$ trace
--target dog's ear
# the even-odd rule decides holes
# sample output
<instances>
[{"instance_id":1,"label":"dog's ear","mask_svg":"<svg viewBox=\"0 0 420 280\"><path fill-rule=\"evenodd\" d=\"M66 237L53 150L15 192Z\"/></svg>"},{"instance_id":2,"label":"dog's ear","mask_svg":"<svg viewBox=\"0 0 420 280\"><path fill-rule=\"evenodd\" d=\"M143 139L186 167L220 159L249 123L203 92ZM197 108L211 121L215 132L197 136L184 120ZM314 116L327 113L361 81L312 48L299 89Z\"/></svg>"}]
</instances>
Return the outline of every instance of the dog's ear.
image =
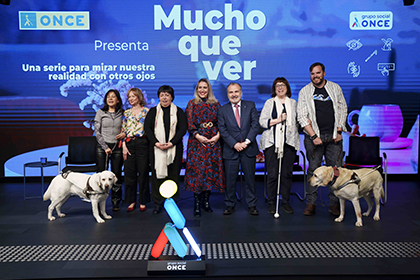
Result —
<instances>
[{"instance_id":1,"label":"dog's ear","mask_svg":"<svg viewBox=\"0 0 420 280\"><path fill-rule=\"evenodd\" d=\"M93 185L97 187L100 187L100 177L101 179L100 173L96 173L92 175L90 181L91 186Z\"/></svg>"},{"instance_id":2,"label":"dog's ear","mask_svg":"<svg viewBox=\"0 0 420 280\"><path fill-rule=\"evenodd\" d=\"M118 179L116 175L114 173L113 176L113 185L115 185L117 183Z\"/></svg>"},{"instance_id":3,"label":"dog's ear","mask_svg":"<svg viewBox=\"0 0 420 280\"><path fill-rule=\"evenodd\" d=\"M325 173L326 177L325 175L323 179L324 186L328 185L330 183L334 173L334 168L330 166L325 166Z\"/></svg>"}]
</instances>

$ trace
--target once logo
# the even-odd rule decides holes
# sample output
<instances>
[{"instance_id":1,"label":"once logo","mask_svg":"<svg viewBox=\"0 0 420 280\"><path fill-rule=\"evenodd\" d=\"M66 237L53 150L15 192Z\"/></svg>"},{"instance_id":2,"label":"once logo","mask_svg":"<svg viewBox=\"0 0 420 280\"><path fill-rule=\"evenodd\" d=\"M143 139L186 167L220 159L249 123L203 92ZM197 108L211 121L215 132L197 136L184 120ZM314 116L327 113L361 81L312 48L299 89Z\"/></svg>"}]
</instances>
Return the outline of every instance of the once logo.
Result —
<instances>
[{"instance_id":1,"label":"once logo","mask_svg":"<svg viewBox=\"0 0 420 280\"><path fill-rule=\"evenodd\" d=\"M55 12L33 11L19 11L19 26L20 30L90 30L89 17L89 12Z\"/></svg>"},{"instance_id":2,"label":"once logo","mask_svg":"<svg viewBox=\"0 0 420 280\"><path fill-rule=\"evenodd\" d=\"M368 11L363 12L351 12L349 18L349 25L350 29L355 30L388 30L392 29L393 25L393 13L389 11L380 11L376 12Z\"/></svg>"},{"instance_id":3,"label":"once logo","mask_svg":"<svg viewBox=\"0 0 420 280\"><path fill-rule=\"evenodd\" d=\"M171 271L173 270L178 271L187 270L186 265L187 264L168 264L167 266L167 270L171 270Z\"/></svg>"}]
</instances>

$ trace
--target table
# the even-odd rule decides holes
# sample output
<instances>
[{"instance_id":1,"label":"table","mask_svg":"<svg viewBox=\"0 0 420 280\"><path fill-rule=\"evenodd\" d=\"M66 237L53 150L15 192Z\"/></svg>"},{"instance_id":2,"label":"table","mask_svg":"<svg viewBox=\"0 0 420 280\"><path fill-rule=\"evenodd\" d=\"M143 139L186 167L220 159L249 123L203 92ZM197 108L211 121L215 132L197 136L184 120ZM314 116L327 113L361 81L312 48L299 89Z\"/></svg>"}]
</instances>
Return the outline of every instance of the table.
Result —
<instances>
[{"instance_id":1,"label":"table","mask_svg":"<svg viewBox=\"0 0 420 280\"><path fill-rule=\"evenodd\" d=\"M58 166L58 162L56 161L47 161L47 162L43 164L39 161L40 162L29 162L24 164L24 200L28 199L37 198L42 198L42 197L44 193L44 177L43 168L48 167L54 166ZM41 188L41 196L37 196L27 197L26 194L26 168L40 168L41 170L41 183L42 181Z\"/></svg>"}]
</instances>

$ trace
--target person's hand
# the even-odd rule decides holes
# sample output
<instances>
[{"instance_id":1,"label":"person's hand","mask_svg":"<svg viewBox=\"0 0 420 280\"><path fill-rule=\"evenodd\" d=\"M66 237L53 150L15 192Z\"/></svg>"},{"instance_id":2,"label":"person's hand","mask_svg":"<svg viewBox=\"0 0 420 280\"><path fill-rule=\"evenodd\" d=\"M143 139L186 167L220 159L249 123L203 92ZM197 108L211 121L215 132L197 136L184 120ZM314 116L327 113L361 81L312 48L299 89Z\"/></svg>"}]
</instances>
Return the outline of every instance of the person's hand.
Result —
<instances>
[{"instance_id":1,"label":"person's hand","mask_svg":"<svg viewBox=\"0 0 420 280\"><path fill-rule=\"evenodd\" d=\"M131 154L126 146L126 144L127 143L123 142L123 157L124 161L127 160L128 155L132 155Z\"/></svg>"},{"instance_id":2,"label":"person's hand","mask_svg":"<svg viewBox=\"0 0 420 280\"><path fill-rule=\"evenodd\" d=\"M208 145L209 143L212 147L219 141L220 137L220 133L217 134L210 139L208 141Z\"/></svg>"},{"instance_id":3,"label":"person's hand","mask_svg":"<svg viewBox=\"0 0 420 280\"><path fill-rule=\"evenodd\" d=\"M286 113L282 113L280 117L281 120L279 121L281 122L285 121L287 118L287 114Z\"/></svg>"},{"instance_id":4,"label":"person's hand","mask_svg":"<svg viewBox=\"0 0 420 280\"><path fill-rule=\"evenodd\" d=\"M238 152L240 152L246 149L248 145L246 144L244 143L246 142L238 143L240 142L236 143L234 146L234 149Z\"/></svg>"},{"instance_id":5,"label":"person's hand","mask_svg":"<svg viewBox=\"0 0 420 280\"><path fill-rule=\"evenodd\" d=\"M127 136L126 135L123 131L122 133L120 133L116 135L116 139L119 140L123 139Z\"/></svg>"},{"instance_id":6,"label":"person's hand","mask_svg":"<svg viewBox=\"0 0 420 280\"><path fill-rule=\"evenodd\" d=\"M164 149L165 151L165 144L163 144L159 142L155 143L155 146L158 148L163 151Z\"/></svg>"},{"instance_id":7,"label":"person's hand","mask_svg":"<svg viewBox=\"0 0 420 280\"><path fill-rule=\"evenodd\" d=\"M207 146L205 145L209 144L209 140L205 137L197 133L195 136L195 137L203 146Z\"/></svg>"},{"instance_id":8,"label":"person's hand","mask_svg":"<svg viewBox=\"0 0 420 280\"><path fill-rule=\"evenodd\" d=\"M169 142L165 144L164 145L165 149L164 147L165 150L173 147L173 143Z\"/></svg>"},{"instance_id":9,"label":"person's hand","mask_svg":"<svg viewBox=\"0 0 420 280\"><path fill-rule=\"evenodd\" d=\"M337 143L343 139L341 134L337 133L337 136L335 140L334 138L334 142Z\"/></svg>"},{"instance_id":10,"label":"person's hand","mask_svg":"<svg viewBox=\"0 0 420 280\"><path fill-rule=\"evenodd\" d=\"M171 142L165 143L160 143L158 142L154 145L157 147L163 151L164 151L174 146L173 145Z\"/></svg>"},{"instance_id":11,"label":"person's hand","mask_svg":"<svg viewBox=\"0 0 420 280\"><path fill-rule=\"evenodd\" d=\"M112 154L112 150L109 148L108 147L105 151L105 152L108 156Z\"/></svg>"},{"instance_id":12,"label":"person's hand","mask_svg":"<svg viewBox=\"0 0 420 280\"><path fill-rule=\"evenodd\" d=\"M323 143L320 137L316 137L313 141L313 142L315 146L319 146L323 144Z\"/></svg>"}]
</instances>

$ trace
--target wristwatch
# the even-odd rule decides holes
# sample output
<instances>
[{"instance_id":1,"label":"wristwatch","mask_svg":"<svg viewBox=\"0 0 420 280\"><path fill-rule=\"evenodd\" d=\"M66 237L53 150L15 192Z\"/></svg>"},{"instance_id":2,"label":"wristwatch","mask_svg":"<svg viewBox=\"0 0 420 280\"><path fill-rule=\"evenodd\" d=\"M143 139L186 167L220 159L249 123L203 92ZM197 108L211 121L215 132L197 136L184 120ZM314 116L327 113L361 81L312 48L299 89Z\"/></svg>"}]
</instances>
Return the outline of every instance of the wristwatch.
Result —
<instances>
[{"instance_id":1,"label":"wristwatch","mask_svg":"<svg viewBox=\"0 0 420 280\"><path fill-rule=\"evenodd\" d=\"M317 134L312 135L314 136L310 136L310 139L313 140L317 138L318 137Z\"/></svg>"}]
</instances>

